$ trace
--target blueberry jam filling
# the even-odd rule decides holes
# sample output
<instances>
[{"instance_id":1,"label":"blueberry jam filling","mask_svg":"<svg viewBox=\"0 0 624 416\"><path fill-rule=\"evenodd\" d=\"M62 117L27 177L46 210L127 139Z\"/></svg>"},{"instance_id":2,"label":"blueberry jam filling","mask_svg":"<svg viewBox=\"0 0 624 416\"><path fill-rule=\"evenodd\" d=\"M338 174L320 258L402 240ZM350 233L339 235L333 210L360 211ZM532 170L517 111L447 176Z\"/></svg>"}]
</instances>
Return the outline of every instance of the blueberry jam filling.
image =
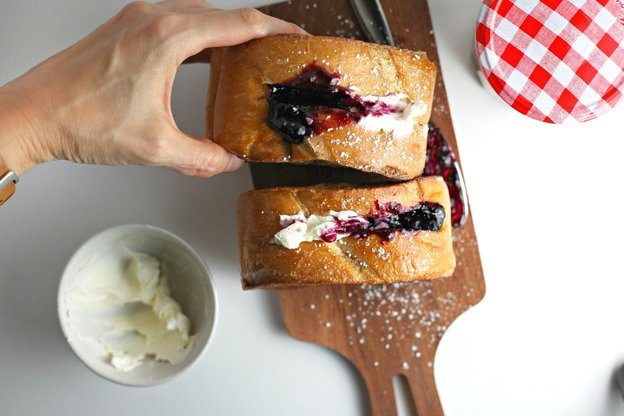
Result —
<instances>
[{"instance_id":1,"label":"blueberry jam filling","mask_svg":"<svg viewBox=\"0 0 624 416\"><path fill-rule=\"evenodd\" d=\"M270 127L278 131L286 142L300 144L307 138L331 129L352 123L356 123L363 117L370 115L380 115L401 112L400 108L378 101L367 100L347 88L338 85L339 73L331 73L321 66L315 63L305 66L300 74L282 83L268 84L268 101L269 107L267 120Z\"/></svg>"},{"instance_id":2,"label":"blueberry jam filling","mask_svg":"<svg viewBox=\"0 0 624 416\"><path fill-rule=\"evenodd\" d=\"M364 238L375 233L387 241L392 240L397 234L402 233L420 231L437 231L442 227L445 217L445 210L441 204L426 202L407 209L396 203L377 204L378 212L361 217L349 218L342 220L336 217L336 226L328 230L320 236L323 241L332 243L342 236L349 236L357 238Z\"/></svg>"},{"instance_id":3,"label":"blueberry jam filling","mask_svg":"<svg viewBox=\"0 0 624 416\"><path fill-rule=\"evenodd\" d=\"M456 164L457 160L449 144L438 127L430 123L429 126L426 165L422 176L442 176L448 187L451 203L451 222L454 227L460 227L463 221L466 201L464 199L464 194L458 170Z\"/></svg>"}]
</instances>

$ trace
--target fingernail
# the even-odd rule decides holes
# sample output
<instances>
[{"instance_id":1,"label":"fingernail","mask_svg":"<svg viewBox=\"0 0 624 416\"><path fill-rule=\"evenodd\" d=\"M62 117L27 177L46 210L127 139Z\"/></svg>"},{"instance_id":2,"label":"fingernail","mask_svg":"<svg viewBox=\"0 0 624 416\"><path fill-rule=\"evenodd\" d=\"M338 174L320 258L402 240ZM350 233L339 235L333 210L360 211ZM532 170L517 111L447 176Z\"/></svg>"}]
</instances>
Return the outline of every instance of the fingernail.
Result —
<instances>
[{"instance_id":1,"label":"fingernail","mask_svg":"<svg viewBox=\"0 0 624 416\"><path fill-rule=\"evenodd\" d=\"M227 167L225 171L227 172L231 172L237 170L243 166L245 162L241 159L235 156L231 156L230 160Z\"/></svg>"}]
</instances>

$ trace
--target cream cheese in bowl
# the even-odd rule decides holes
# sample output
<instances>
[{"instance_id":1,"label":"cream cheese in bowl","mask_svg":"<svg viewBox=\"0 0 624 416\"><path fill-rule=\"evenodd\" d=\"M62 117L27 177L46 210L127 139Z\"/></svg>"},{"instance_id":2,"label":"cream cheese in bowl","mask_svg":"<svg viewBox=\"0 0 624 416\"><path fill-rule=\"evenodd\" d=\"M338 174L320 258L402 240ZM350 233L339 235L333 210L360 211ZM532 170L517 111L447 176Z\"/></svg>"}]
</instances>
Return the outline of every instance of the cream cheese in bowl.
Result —
<instances>
[{"instance_id":1,"label":"cream cheese in bowl","mask_svg":"<svg viewBox=\"0 0 624 416\"><path fill-rule=\"evenodd\" d=\"M129 385L148 385L163 382L178 374L197 359L213 334L216 320L216 298L212 285L209 270L199 255L185 242L169 232L153 227L141 225L127 225L106 230L87 241L70 260L63 275L59 290L59 315L63 331L71 347L83 362L95 372L110 380Z\"/></svg>"},{"instance_id":2,"label":"cream cheese in bowl","mask_svg":"<svg viewBox=\"0 0 624 416\"><path fill-rule=\"evenodd\" d=\"M161 268L160 261L155 257L142 253L132 251L121 245L113 247L103 255L90 261L83 270L84 276L67 293L68 320L71 326L84 329L84 335L108 353L108 359L111 365L120 371L130 371L150 359L175 364L182 362L191 351L194 337L190 336L190 319L183 313L181 305L171 297L167 277Z\"/></svg>"}]
</instances>

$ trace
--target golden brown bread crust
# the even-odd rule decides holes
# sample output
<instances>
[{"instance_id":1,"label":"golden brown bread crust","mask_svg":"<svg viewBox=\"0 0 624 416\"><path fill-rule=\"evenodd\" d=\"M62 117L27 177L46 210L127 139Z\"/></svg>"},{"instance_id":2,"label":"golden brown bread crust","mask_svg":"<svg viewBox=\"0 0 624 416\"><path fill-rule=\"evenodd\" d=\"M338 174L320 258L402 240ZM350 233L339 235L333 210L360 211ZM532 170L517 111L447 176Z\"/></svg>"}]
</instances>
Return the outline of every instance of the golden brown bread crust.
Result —
<instances>
[{"instance_id":1,"label":"golden brown bread crust","mask_svg":"<svg viewBox=\"0 0 624 416\"><path fill-rule=\"evenodd\" d=\"M211 89L208 98L207 121L207 134L229 151L247 160L265 162L322 163L341 165L398 179L411 179L421 174L425 163L427 126L430 115L437 67L422 53L348 39L318 36L281 35L251 41L242 45L216 50L212 56ZM427 111L418 118L413 133L407 138L394 137L392 131L376 132L366 130L355 123L312 136L300 145L293 145L283 140L279 133L268 126L266 120L268 109L266 84L283 82L299 74L303 67L313 61L330 71L341 73L338 84L347 87L356 87L358 94L381 96L393 93L404 93L413 101L421 100L427 105Z\"/></svg>"},{"instance_id":2,"label":"golden brown bread crust","mask_svg":"<svg viewBox=\"0 0 624 416\"><path fill-rule=\"evenodd\" d=\"M366 188L332 187L289 187L250 191L240 196L238 204L238 220L242 283L245 289L260 287L280 287L310 284L335 284L388 283L430 279L451 275L456 267L452 244L449 195L444 181L438 177L426 177L398 184ZM436 232L422 231L414 235L397 235L393 240L385 242L375 234L362 239L347 237L334 243L316 242L303 242L298 249L292 250L271 242L274 234L283 228L279 222L279 214L292 215L302 211L307 215L314 214L326 215L328 211L352 210L364 214L374 211L376 202L397 202L407 207L426 201L442 204L447 214L443 226Z\"/></svg>"}]
</instances>

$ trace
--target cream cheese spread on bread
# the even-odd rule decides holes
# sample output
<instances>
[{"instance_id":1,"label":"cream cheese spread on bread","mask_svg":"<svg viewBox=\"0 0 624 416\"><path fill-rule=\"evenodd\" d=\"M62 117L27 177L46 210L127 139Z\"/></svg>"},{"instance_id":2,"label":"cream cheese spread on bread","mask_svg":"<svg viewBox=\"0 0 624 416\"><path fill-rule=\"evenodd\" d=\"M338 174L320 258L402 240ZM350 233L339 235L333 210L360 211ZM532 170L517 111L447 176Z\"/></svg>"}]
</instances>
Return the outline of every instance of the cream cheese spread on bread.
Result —
<instances>
[{"instance_id":1,"label":"cream cheese spread on bread","mask_svg":"<svg viewBox=\"0 0 624 416\"><path fill-rule=\"evenodd\" d=\"M427 104L421 100L413 101L405 94L391 94L384 96L363 96L362 100L368 103L374 103L369 111L359 120L357 124L366 130L377 132L382 131L392 131L394 136L398 138L405 138L410 136L414 130L415 125L418 118L427 112Z\"/></svg>"},{"instance_id":2,"label":"cream cheese spread on bread","mask_svg":"<svg viewBox=\"0 0 624 416\"><path fill-rule=\"evenodd\" d=\"M280 224L285 228L275 234L273 242L289 249L297 249L302 242L308 242L322 240L322 236L337 227L337 220L344 221L353 220L368 224L366 219L353 211L330 211L328 216L314 215L310 215L307 219L303 212L293 215L280 215ZM350 233L336 233L336 239L341 239L350 235Z\"/></svg>"}]
</instances>

